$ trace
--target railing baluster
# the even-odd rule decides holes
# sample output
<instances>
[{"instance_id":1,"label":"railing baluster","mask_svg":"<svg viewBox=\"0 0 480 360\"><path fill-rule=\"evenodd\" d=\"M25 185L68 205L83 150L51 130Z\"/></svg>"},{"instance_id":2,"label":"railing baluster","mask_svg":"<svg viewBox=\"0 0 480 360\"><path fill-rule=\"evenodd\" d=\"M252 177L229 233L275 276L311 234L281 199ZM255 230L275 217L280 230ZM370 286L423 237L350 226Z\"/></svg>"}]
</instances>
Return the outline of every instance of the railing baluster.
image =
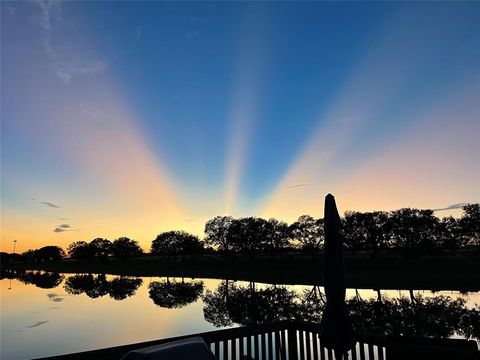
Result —
<instances>
[{"instance_id":1,"label":"railing baluster","mask_svg":"<svg viewBox=\"0 0 480 360\"><path fill-rule=\"evenodd\" d=\"M306 349L305 350L306 352L306 356L307 360L311 360L313 358L311 358L312 340L312 333L309 331L308 330L305 334Z\"/></svg>"},{"instance_id":2,"label":"railing baluster","mask_svg":"<svg viewBox=\"0 0 480 360\"><path fill-rule=\"evenodd\" d=\"M287 345L286 338L287 340L286 334L287 330L281 330L280 333L280 343L281 357L280 355L281 360L287 360Z\"/></svg>"},{"instance_id":3,"label":"railing baluster","mask_svg":"<svg viewBox=\"0 0 480 360\"><path fill-rule=\"evenodd\" d=\"M299 346L300 356L300 360L305 360L305 351L304 336L304 332L305 331L301 330L299 332Z\"/></svg>"},{"instance_id":4,"label":"railing baluster","mask_svg":"<svg viewBox=\"0 0 480 360\"><path fill-rule=\"evenodd\" d=\"M369 360L375 360L374 353L374 349L373 344L369 343L368 346Z\"/></svg>"},{"instance_id":5,"label":"railing baluster","mask_svg":"<svg viewBox=\"0 0 480 360\"><path fill-rule=\"evenodd\" d=\"M327 350L328 356L328 360L332 360L334 359L333 352L331 348L328 348Z\"/></svg>"},{"instance_id":6,"label":"railing baluster","mask_svg":"<svg viewBox=\"0 0 480 360\"><path fill-rule=\"evenodd\" d=\"M319 349L321 350L320 354L321 360L325 360L327 359L325 351L326 351L325 347L321 344L323 343L320 343L321 348Z\"/></svg>"},{"instance_id":7,"label":"railing baluster","mask_svg":"<svg viewBox=\"0 0 480 360\"><path fill-rule=\"evenodd\" d=\"M274 338L273 334L270 332L267 333L268 349L268 359L270 360L274 360L273 354L274 352L274 342L273 338Z\"/></svg>"},{"instance_id":8,"label":"railing baluster","mask_svg":"<svg viewBox=\"0 0 480 360\"><path fill-rule=\"evenodd\" d=\"M280 334L281 332L277 330L277 331L274 332L275 339L274 356L274 360L283 360L282 353L281 355L282 346L280 338L281 337Z\"/></svg>"},{"instance_id":9,"label":"railing baluster","mask_svg":"<svg viewBox=\"0 0 480 360\"><path fill-rule=\"evenodd\" d=\"M232 338L231 351L231 359L233 360L237 360L237 345L236 347L237 340L235 337L233 340Z\"/></svg>"},{"instance_id":10,"label":"railing baluster","mask_svg":"<svg viewBox=\"0 0 480 360\"><path fill-rule=\"evenodd\" d=\"M360 342L359 345L360 355L360 359L362 360L366 360L365 353L365 344L362 342Z\"/></svg>"},{"instance_id":11,"label":"railing baluster","mask_svg":"<svg viewBox=\"0 0 480 360\"><path fill-rule=\"evenodd\" d=\"M252 354L252 337L250 334L247 338L247 354L250 358Z\"/></svg>"},{"instance_id":12,"label":"railing baluster","mask_svg":"<svg viewBox=\"0 0 480 360\"><path fill-rule=\"evenodd\" d=\"M259 354L259 342L258 338L259 336L260 335L256 334L254 336L254 355L255 359L260 359Z\"/></svg>"},{"instance_id":13,"label":"railing baluster","mask_svg":"<svg viewBox=\"0 0 480 360\"><path fill-rule=\"evenodd\" d=\"M215 342L214 346L215 350L214 353L217 359L219 360L220 358L220 344L219 342Z\"/></svg>"},{"instance_id":14,"label":"railing baluster","mask_svg":"<svg viewBox=\"0 0 480 360\"><path fill-rule=\"evenodd\" d=\"M290 360L294 360L298 359L297 335L297 331L290 327L287 334L288 338L288 355L289 353L288 359Z\"/></svg>"},{"instance_id":15,"label":"railing baluster","mask_svg":"<svg viewBox=\"0 0 480 360\"><path fill-rule=\"evenodd\" d=\"M313 354L314 360L318 360L319 359L318 352L318 334L316 333L312 333L313 339L312 338L313 344Z\"/></svg>"},{"instance_id":16,"label":"railing baluster","mask_svg":"<svg viewBox=\"0 0 480 360\"><path fill-rule=\"evenodd\" d=\"M262 360L266 360L267 359L266 354L266 335L263 331L261 335L261 358Z\"/></svg>"},{"instance_id":17,"label":"railing baluster","mask_svg":"<svg viewBox=\"0 0 480 360\"><path fill-rule=\"evenodd\" d=\"M352 357L351 355L352 360L356 360L357 358L356 351L357 343L355 343L351 351L351 353Z\"/></svg>"},{"instance_id":18,"label":"railing baluster","mask_svg":"<svg viewBox=\"0 0 480 360\"><path fill-rule=\"evenodd\" d=\"M245 354L246 356L246 352L245 343L246 339L245 337L241 337L239 340L240 348L239 350L240 354L240 360Z\"/></svg>"},{"instance_id":19,"label":"railing baluster","mask_svg":"<svg viewBox=\"0 0 480 360\"><path fill-rule=\"evenodd\" d=\"M230 341L226 340L224 340L222 341L223 347L223 360L229 360L228 343Z\"/></svg>"},{"instance_id":20,"label":"railing baluster","mask_svg":"<svg viewBox=\"0 0 480 360\"><path fill-rule=\"evenodd\" d=\"M378 345L380 346L377 347L378 351L378 359L380 360L384 360L384 350L383 346Z\"/></svg>"}]
</instances>

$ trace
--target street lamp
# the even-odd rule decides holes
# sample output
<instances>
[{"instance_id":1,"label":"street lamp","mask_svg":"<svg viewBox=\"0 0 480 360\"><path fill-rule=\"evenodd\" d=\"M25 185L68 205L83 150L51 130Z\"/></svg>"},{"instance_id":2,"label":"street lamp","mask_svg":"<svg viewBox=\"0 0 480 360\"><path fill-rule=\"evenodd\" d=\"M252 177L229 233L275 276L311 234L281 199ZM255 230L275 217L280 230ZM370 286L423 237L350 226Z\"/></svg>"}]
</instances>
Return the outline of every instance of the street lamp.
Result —
<instances>
[{"instance_id":1,"label":"street lamp","mask_svg":"<svg viewBox=\"0 0 480 360\"><path fill-rule=\"evenodd\" d=\"M15 251L17 240L13 240L13 254L15 254Z\"/></svg>"}]
</instances>

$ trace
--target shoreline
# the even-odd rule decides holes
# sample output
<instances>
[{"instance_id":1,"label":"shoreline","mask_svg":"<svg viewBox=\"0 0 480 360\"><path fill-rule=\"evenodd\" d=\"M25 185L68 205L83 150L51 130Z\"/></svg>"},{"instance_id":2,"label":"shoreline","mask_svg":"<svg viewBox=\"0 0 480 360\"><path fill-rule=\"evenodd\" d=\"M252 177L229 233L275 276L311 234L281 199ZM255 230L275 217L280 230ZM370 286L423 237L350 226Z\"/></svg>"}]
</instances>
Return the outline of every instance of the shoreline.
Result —
<instances>
[{"instance_id":1,"label":"shoreline","mask_svg":"<svg viewBox=\"0 0 480 360\"><path fill-rule=\"evenodd\" d=\"M98 260L64 260L60 262L44 263L16 263L3 268L19 271L28 270L39 270L62 273L90 273L145 277L178 277L224 279L288 285L323 285L323 256L293 255L245 257L228 257L219 255L176 257L165 257L147 256L123 260L110 259L102 261ZM475 254L464 256L433 256L404 259L384 255L375 259L363 256L346 256L345 263L347 288L380 289L417 289L440 290L480 291L480 256Z\"/></svg>"}]
</instances>

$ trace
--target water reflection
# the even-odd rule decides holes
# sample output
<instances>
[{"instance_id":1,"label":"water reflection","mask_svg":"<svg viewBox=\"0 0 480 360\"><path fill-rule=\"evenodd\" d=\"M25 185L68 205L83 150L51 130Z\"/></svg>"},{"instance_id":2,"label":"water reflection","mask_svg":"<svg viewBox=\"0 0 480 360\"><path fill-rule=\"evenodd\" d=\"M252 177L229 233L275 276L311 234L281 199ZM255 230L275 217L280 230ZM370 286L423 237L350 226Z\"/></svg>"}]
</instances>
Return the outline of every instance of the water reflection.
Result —
<instances>
[{"instance_id":1,"label":"water reflection","mask_svg":"<svg viewBox=\"0 0 480 360\"><path fill-rule=\"evenodd\" d=\"M313 322L319 322L325 305L325 296L320 286L301 287L258 284L225 280L216 283L215 287L206 288L204 281L166 278L148 283L148 296L158 307L168 309L180 309L199 300L203 301L203 317L206 322L216 327L224 327L236 325L251 325L280 320L297 320ZM455 298L443 295L421 296L409 290L409 297L401 296L395 297L383 296L379 289L376 296L363 299L359 292L347 299L346 303L355 331L374 334L438 337L446 337L459 336L464 338L480 340L480 305L467 306L465 298ZM36 271L2 271L0 278L17 279L24 284L31 284L43 289L50 289L60 286L64 280L64 290L71 295L85 294L93 299L108 295L115 300L122 300L134 296L144 281L139 278L86 274L79 274L65 277L61 274ZM63 300L62 295L47 293L49 301L58 302Z\"/></svg>"},{"instance_id":2,"label":"water reflection","mask_svg":"<svg viewBox=\"0 0 480 360\"><path fill-rule=\"evenodd\" d=\"M56 288L61 284L65 277L63 275L56 273L51 273L39 271L18 271L6 270L1 272L0 279L16 279L20 281L25 284L32 284L40 288L47 289Z\"/></svg>"},{"instance_id":3,"label":"water reflection","mask_svg":"<svg viewBox=\"0 0 480 360\"><path fill-rule=\"evenodd\" d=\"M142 283L142 279L136 278L119 277L112 280L107 280L106 276L102 274L95 276L91 274L82 274L69 277L65 282L64 289L65 287L66 292L72 295L78 295L84 293L91 298L96 298L101 297L107 294L114 300L122 300L134 295L136 291Z\"/></svg>"},{"instance_id":4,"label":"water reflection","mask_svg":"<svg viewBox=\"0 0 480 360\"><path fill-rule=\"evenodd\" d=\"M201 281L185 281L183 278L181 282L172 281L168 278L164 281L154 281L149 284L149 296L157 306L170 309L174 308L178 309L196 301L202 294L204 290L204 283Z\"/></svg>"},{"instance_id":5,"label":"water reflection","mask_svg":"<svg viewBox=\"0 0 480 360\"><path fill-rule=\"evenodd\" d=\"M356 332L375 334L438 337L451 337L455 335L480 340L480 306L468 309L463 298L454 299L448 296L441 295L432 297L413 296L413 291L410 298L403 297L397 298L382 298L379 291L376 299L362 299L358 294L345 302ZM299 294L284 287L268 286L257 290L254 283L242 287L224 280L215 291L208 291L204 297L204 316L207 321L218 327L230 326L234 324L243 325L250 325L277 320L297 320L319 322L325 305L324 295L318 286Z\"/></svg>"}]
</instances>

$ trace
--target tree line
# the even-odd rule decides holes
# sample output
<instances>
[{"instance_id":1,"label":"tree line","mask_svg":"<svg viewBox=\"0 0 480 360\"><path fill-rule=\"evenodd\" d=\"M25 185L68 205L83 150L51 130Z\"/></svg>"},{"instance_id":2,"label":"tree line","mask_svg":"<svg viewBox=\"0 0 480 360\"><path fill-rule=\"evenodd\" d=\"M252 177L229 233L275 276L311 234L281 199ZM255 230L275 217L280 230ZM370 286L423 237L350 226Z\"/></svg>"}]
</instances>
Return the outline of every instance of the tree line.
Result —
<instances>
[{"instance_id":1,"label":"tree line","mask_svg":"<svg viewBox=\"0 0 480 360\"><path fill-rule=\"evenodd\" d=\"M478 248L480 244L480 203L464 205L461 218L448 217L440 218L435 216L433 211L410 208L404 208L393 211L383 211L365 212L347 211L342 219L342 230L345 248L354 254L359 251L370 251L374 257L380 249L403 250L407 257L413 253L468 248ZM291 224L271 218L267 220L257 217L234 218L230 216L217 216L205 222L204 239L184 231L170 231L161 233L152 241L150 254L162 256L180 256L218 253L226 255L240 255L253 256L259 254L272 255L289 252L302 252L314 255L322 251L324 242L324 220L303 215ZM111 257L123 259L145 255L137 241L126 237L121 237L113 241L102 238L96 238L90 242L78 241L69 245L66 253L58 246L48 246L35 250L29 250L20 255L1 253L1 260L5 263L16 261L36 262L57 261L66 257L73 259L97 259L104 260Z\"/></svg>"}]
</instances>

